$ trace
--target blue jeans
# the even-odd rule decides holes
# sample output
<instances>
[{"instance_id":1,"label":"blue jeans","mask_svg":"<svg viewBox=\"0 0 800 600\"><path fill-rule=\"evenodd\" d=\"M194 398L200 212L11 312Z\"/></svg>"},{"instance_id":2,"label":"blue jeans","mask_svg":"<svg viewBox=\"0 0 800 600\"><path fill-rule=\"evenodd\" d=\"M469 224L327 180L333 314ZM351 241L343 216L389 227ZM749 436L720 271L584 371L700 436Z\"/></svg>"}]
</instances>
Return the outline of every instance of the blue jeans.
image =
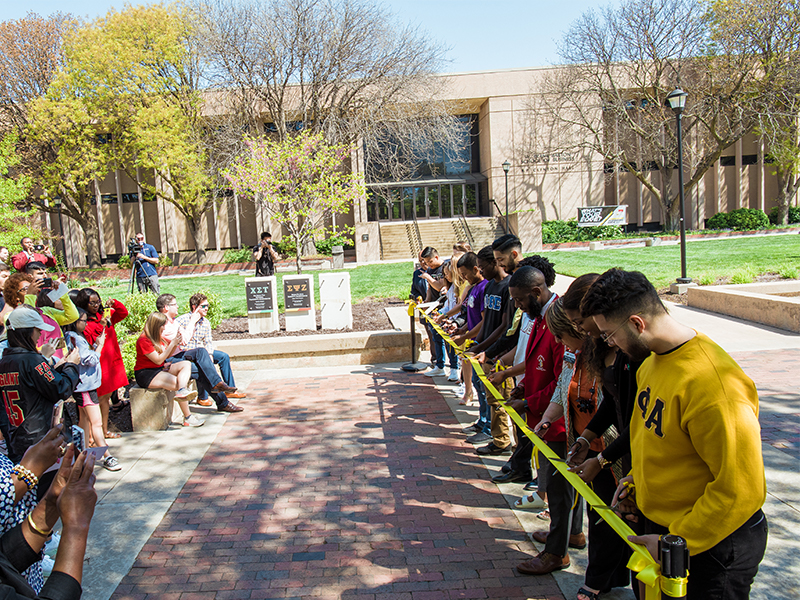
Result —
<instances>
[{"instance_id":1,"label":"blue jeans","mask_svg":"<svg viewBox=\"0 0 800 600\"><path fill-rule=\"evenodd\" d=\"M213 355L213 362L218 365L222 378L228 386L235 387L236 386L230 364L230 358L228 354L218 350L214 350Z\"/></svg>"},{"instance_id":2,"label":"blue jeans","mask_svg":"<svg viewBox=\"0 0 800 600\"><path fill-rule=\"evenodd\" d=\"M436 368L442 369L444 366L445 352L445 343L443 339L431 326L427 325L431 347L431 356Z\"/></svg>"},{"instance_id":3,"label":"blue jeans","mask_svg":"<svg viewBox=\"0 0 800 600\"><path fill-rule=\"evenodd\" d=\"M491 430L491 408L487 401L484 387L476 372L473 369L472 378L473 388L478 397L479 407L479 417L478 424L484 433L490 434Z\"/></svg>"},{"instance_id":4,"label":"blue jeans","mask_svg":"<svg viewBox=\"0 0 800 600\"><path fill-rule=\"evenodd\" d=\"M205 348L197 348L178 353L169 358L166 362L172 363L185 360L190 362L192 371L191 378L197 380L198 396L199 399L206 399L210 394L219 409L228 404L228 399L224 393L212 393L210 390L215 386L222 381L214 366L214 362ZM230 368L228 360L228 369Z\"/></svg>"}]
</instances>

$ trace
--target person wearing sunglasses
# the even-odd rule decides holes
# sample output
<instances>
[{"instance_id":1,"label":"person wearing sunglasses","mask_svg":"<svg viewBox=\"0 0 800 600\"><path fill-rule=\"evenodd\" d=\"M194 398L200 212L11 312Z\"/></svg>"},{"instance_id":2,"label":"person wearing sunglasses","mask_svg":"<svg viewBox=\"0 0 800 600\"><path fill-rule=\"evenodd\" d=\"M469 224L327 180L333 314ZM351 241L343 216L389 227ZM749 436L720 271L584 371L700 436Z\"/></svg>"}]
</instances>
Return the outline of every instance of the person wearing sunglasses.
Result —
<instances>
[{"instance_id":1,"label":"person wearing sunglasses","mask_svg":"<svg viewBox=\"0 0 800 600\"><path fill-rule=\"evenodd\" d=\"M216 349L213 342L211 325L207 317L209 310L209 302L207 296L201 293L196 293L189 298L190 312L176 318L174 323L184 335L179 350L186 351L198 348L205 348L215 364L219 366L220 374L225 384L231 388L236 388L234 377L230 365L230 358L228 354ZM198 397L198 405L203 406L211 406L212 402L206 397ZM239 392L226 393L227 398L241 398L247 395Z\"/></svg>"}]
</instances>

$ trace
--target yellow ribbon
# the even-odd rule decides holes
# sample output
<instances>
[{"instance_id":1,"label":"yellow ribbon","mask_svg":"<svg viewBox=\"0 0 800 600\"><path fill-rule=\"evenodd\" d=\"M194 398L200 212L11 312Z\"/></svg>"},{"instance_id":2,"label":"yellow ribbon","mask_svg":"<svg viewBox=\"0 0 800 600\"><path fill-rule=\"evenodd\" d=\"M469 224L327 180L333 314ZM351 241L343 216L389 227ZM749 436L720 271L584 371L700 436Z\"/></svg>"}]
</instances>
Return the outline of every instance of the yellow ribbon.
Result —
<instances>
[{"instance_id":1,"label":"yellow ribbon","mask_svg":"<svg viewBox=\"0 0 800 600\"><path fill-rule=\"evenodd\" d=\"M645 600L660 600L662 588L671 597L680 597L680 590L685 596L686 579L668 579L661 576L660 565L651 555L645 546L629 541L628 536L636 535L619 515L602 501L592 489L575 473L570 472L567 466L549 446L530 429L524 419L502 399L502 395L488 379L479 362L464 352L437 323L420 311L420 313L440 336L456 350L463 360L468 360L486 389L505 409L514 422L533 443L535 451L540 452L547 458L554 459L553 465L586 501L631 548L633 553L627 565L630 570L637 573L636 577L646 585ZM409 315L413 315L417 305L409 299Z\"/></svg>"}]
</instances>

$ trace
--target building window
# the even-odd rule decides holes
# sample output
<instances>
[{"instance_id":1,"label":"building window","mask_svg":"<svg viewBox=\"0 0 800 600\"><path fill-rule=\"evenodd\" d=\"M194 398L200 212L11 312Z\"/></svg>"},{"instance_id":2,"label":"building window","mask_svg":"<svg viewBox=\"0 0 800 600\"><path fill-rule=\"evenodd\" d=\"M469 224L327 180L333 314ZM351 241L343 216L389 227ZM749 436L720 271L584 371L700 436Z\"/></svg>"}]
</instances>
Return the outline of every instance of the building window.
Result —
<instances>
[{"instance_id":1,"label":"building window","mask_svg":"<svg viewBox=\"0 0 800 600\"><path fill-rule=\"evenodd\" d=\"M123 204L130 203L138 203L138 199L139 199L138 193L123 193L122 196Z\"/></svg>"},{"instance_id":2,"label":"building window","mask_svg":"<svg viewBox=\"0 0 800 600\"><path fill-rule=\"evenodd\" d=\"M105 194L101 195L102 204L118 204L118 199L116 194Z\"/></svg>"}]
</instances>

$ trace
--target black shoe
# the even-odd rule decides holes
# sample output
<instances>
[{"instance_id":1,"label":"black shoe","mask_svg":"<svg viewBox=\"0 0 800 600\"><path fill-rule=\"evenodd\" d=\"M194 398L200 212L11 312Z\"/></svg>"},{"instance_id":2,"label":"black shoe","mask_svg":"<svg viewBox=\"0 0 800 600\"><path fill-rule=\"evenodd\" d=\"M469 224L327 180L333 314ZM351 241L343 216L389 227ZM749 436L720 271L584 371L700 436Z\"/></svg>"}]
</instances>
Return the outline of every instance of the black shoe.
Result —
<instances>
[{"instance_id":1,"label":"black shoe","mask_svg":"<svg viewBox=\"0 0 800 600\"><path fill-rule=\"evenodd\" d=\"M482 455L494 455L507 454L511 452L511 445L501 448L497 446L492 442L487 445L476 449L477 454Z\"/></svg>"},{"instance_id":2,"label":"black shoe","mask_svg":"<svg viewBox=\"0 0 800 600\"><path fill-rule=\"evenodd\" d=\"M481 431L467 438L466 441L473 444L488 442L492 440L492 436Z\"/></svg>"},{"instance_id":3,"label":"black shoe","mask_svg":"<svg viewBox=\"0 0 800 600\"><path fill-rule=\"evenodd\" d=\"M224 412L233 413L242 412L243 408L232 403L228 402L225 406L217 409L220 412Z\"/></svg>"},{"instance_id":4,"label":"black shoe","mask_svg":"<svg viewBox=\"0 0 800 600\"><path fill-rule=\"evenodd\" d=\"M513 470L506 473L492 477L492 481L496 483L530 482L531 478L531 473L525 473Z\"/></svg>"},{"instance_id":5,"label":"black shoe","mask_svg":"<svg viewBox=\"0 0 800 600\"><path fill-rule=\"evenodd\" d=\"M538 491L538 478L535 478L524 486L523 489L525 491Z\"/></svg>"},{"instance_id":6,"label":"black shoe","mask_svg":"<svg viewBox=\"0 0 800 600\"><path fill-rule=\"evenodd\" d=\"M483 429L480 427L478 422L476 422L462 429L462 433L477 433L479 432Z\"/></svg>"},{"instance_id":7,"label":"black shoe","mask_svg":"<svg viewBox=\"0 0 800 600\"><path fill-rule=\"evenodd\" d=\"M510 462L511 461L507 461L501 468L501 472L503 473L507 473L511 471L512 469Z\"/></svg>"}]
</instances>

